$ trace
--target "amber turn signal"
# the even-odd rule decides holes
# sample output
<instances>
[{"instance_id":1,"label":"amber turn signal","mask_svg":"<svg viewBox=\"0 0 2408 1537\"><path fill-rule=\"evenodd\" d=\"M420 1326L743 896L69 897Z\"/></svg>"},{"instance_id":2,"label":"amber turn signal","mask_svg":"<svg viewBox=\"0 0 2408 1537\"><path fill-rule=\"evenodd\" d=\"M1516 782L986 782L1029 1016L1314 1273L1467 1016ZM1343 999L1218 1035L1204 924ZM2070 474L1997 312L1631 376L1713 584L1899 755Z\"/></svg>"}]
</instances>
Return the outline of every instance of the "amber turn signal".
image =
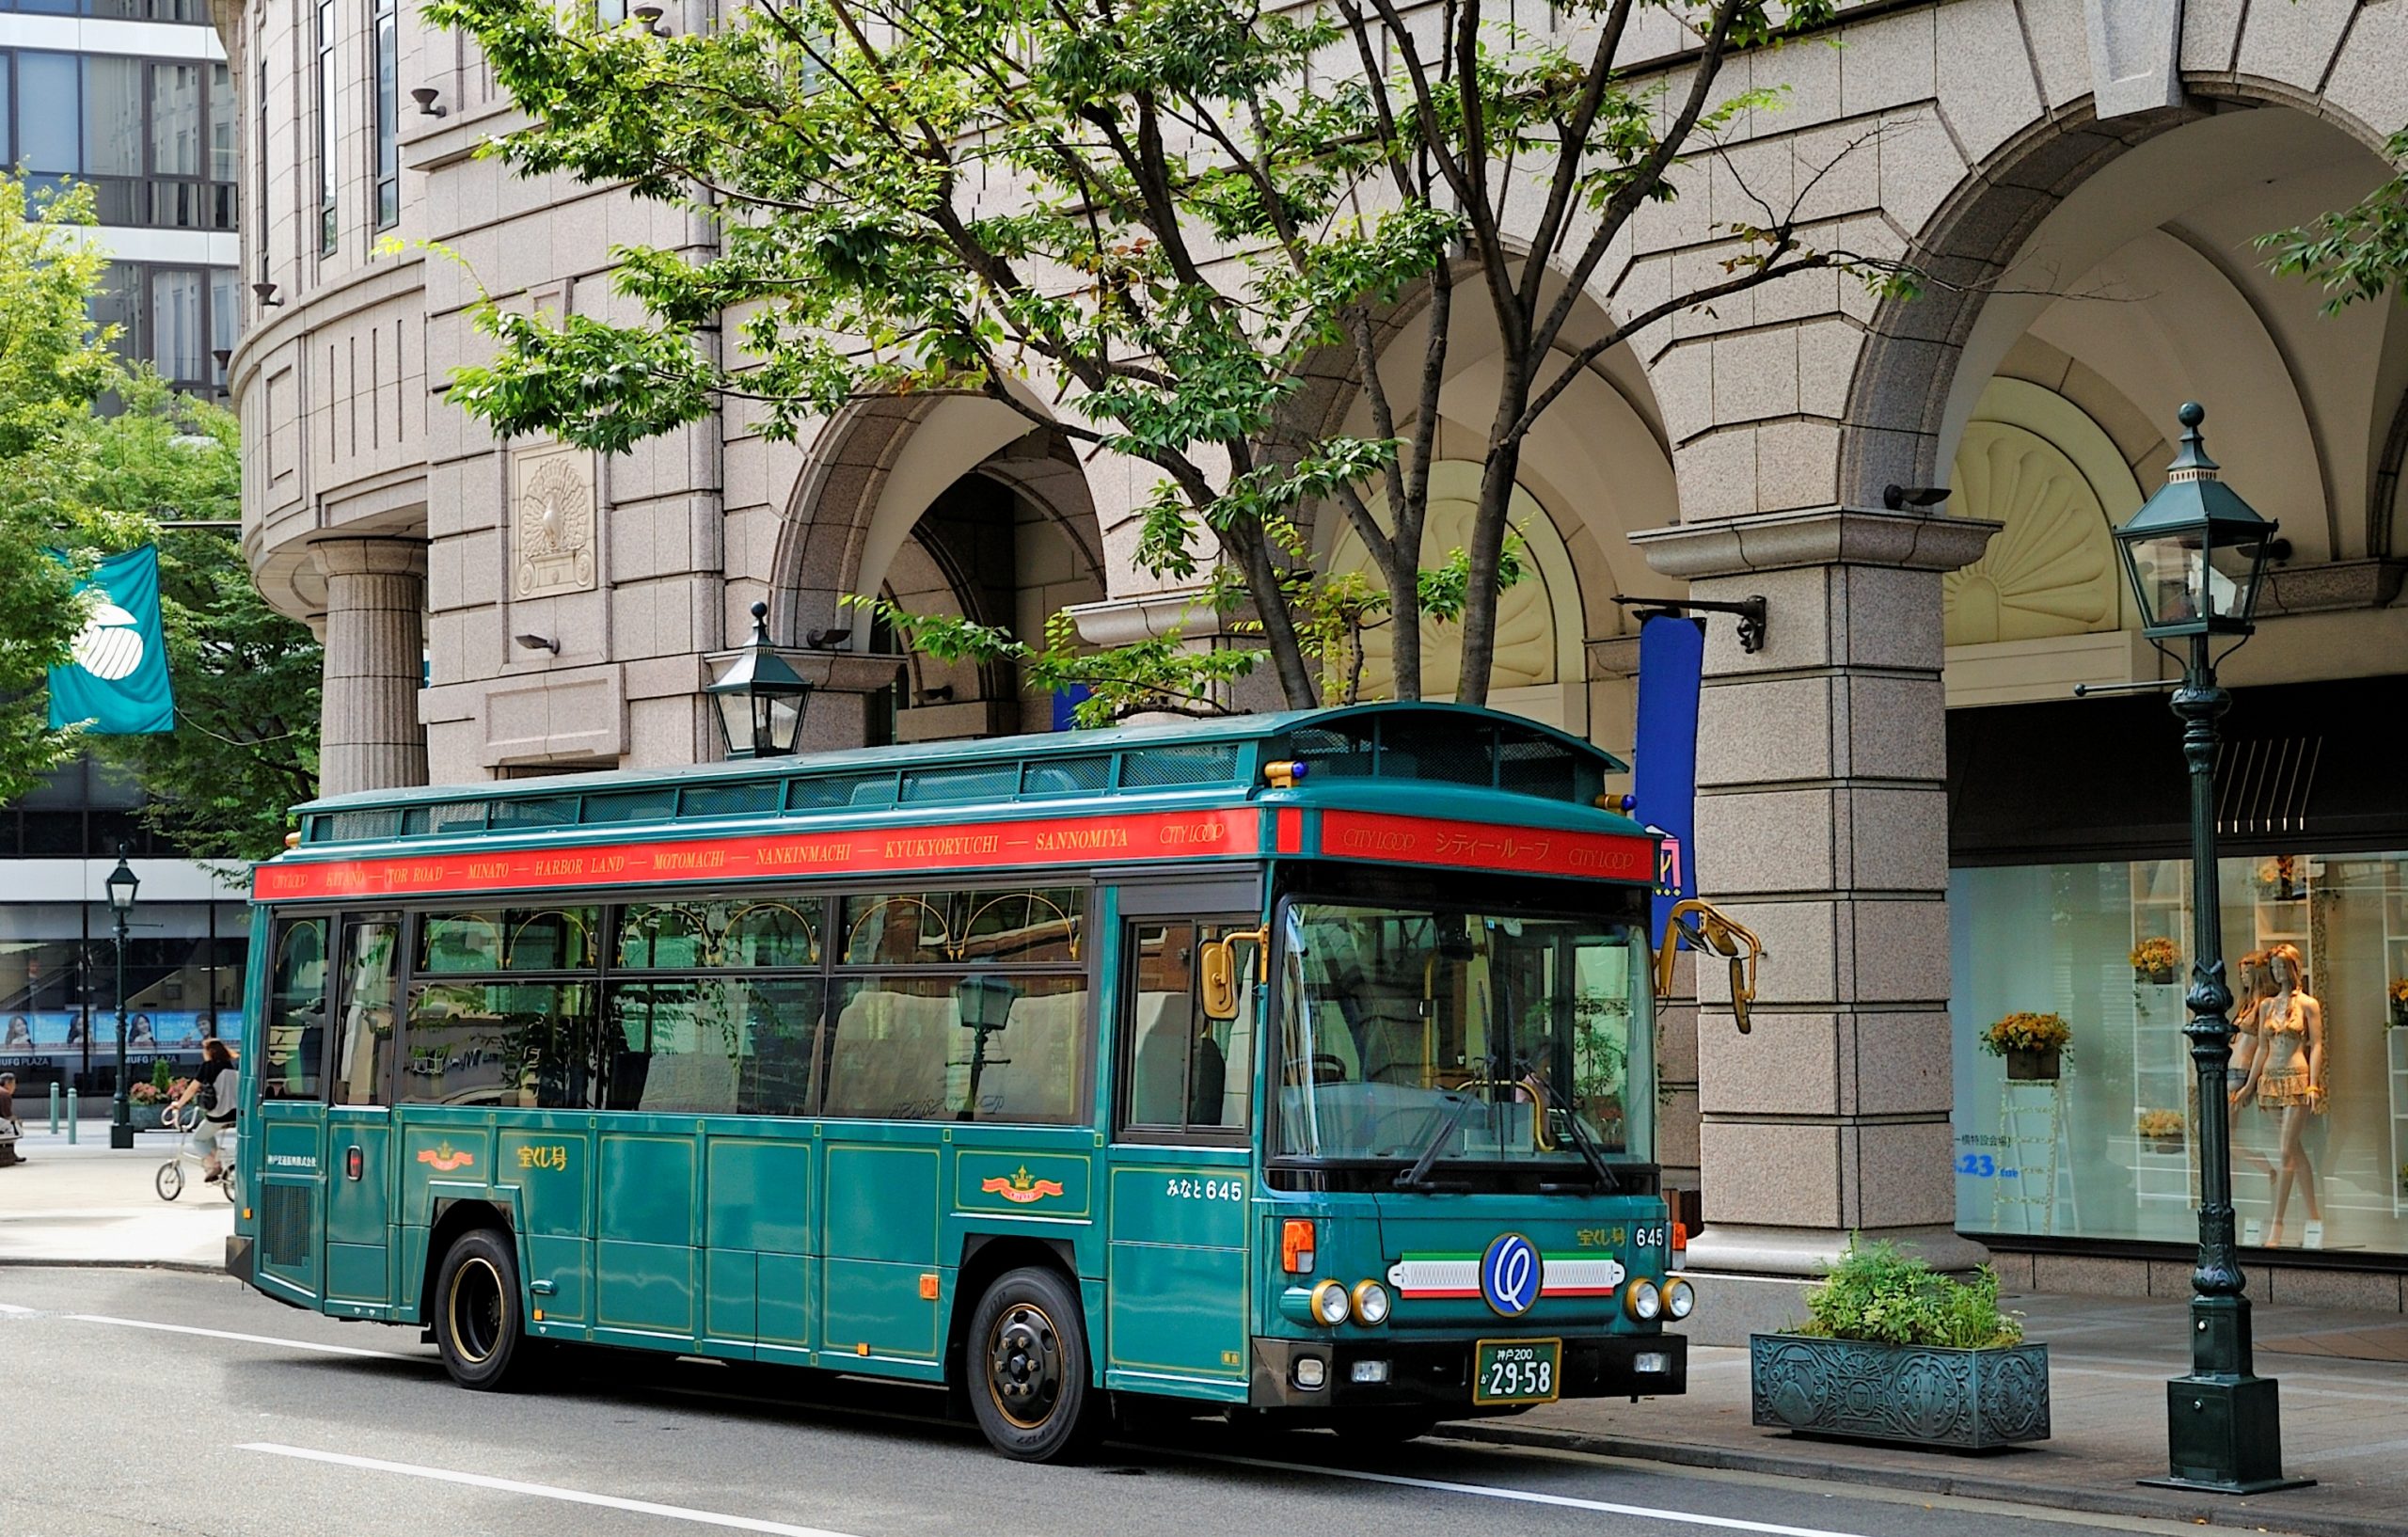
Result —
<instances>
[{"instance_id":1,"label":"amber turn signal","mask_svg":"<svg viewBox=\"0 0 2408 1537\"><path fill-rule=\"evenodd\" d=\"M1281 1238L1281 1259L1283 1270L1290 1274L1307 1274L1315 1268L1316 1257L1315 1224L1311 1219L1288 1219L1283 1223Z\"/></svg>"}]
</instances>

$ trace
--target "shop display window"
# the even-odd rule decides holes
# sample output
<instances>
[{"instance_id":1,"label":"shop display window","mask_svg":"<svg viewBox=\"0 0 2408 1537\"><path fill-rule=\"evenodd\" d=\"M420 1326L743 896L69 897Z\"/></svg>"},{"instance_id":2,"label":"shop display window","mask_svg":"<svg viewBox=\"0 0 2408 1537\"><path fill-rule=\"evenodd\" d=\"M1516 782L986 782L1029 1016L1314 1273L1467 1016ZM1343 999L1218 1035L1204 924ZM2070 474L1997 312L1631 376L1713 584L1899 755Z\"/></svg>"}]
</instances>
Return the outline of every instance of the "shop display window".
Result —
<instances>
[{"instance_id":1,"label":"shop display window","mask_svg":"<svg viewBox=\"0 0 2408 1537\"><path fill-rule=\"evenodd\" d=\"M2200 1114L2182 1004L2193 962L2189 863L2176 859L1956 869L1951 888L1956 1173L1958 1229L1974 1234L2194 1242ZM2236 1216L2243 1247L2408 1254L2408 853L2241 855L2221 861L2225 974L2235 994L2234 1103L2205 1109L2230 1117ZM1990 1025L2016 1014L2060 1016L2070 1034L2052 1078L1984 1048Z\"/></svg>"}]
</instances>

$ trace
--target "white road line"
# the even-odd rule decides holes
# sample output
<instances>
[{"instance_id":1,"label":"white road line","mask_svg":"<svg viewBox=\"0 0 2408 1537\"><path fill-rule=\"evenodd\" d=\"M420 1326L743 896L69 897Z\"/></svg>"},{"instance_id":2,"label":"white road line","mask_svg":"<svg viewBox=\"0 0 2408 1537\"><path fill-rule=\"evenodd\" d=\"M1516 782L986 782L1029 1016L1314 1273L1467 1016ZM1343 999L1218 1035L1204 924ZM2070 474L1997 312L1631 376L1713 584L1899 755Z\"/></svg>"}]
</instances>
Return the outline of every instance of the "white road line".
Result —
<instances>
[{"instance_id":1,"label":"white road line","mask_svg":"<svg viewBox=\"0 0 2408 1537\"><path fill-rule=\"evenodd\" d=\"M407 1354L169 1323L108 1316L75 1313L64 1316L81 1322L175 1333L332 1355L408 1361L428 1361L433 1357Z\"/></svg>"},{"instance_id":2,"label":"white road line","mask_svg":"<svg viewBox=\"0 0 2408 1537\"><path fill-rule=\"evenodd\" d=\"M0 1303L0 1313L19 1315L32 1315L37 1309L23 1306Z\"/></svg>"},{"instance_id":3,"label":"white road line","mask_svg":"<svg viewBox=\"0 0 2408 1537\"><path fill-rule=\"evenodd\" d=\"M832 1530L624 1497L460 1471L268 1443L246 1443L236 1449L497 1491L782 1537L850 1537Z\"/></svg>"},{"instance_id":4,"label":"white road line","mask_svg":"<svg viewBox=\"0 0 2408 1537\"><path fill-rule=\"evenodd\" d=\"M1456 1494L1523 1503L1627 1516L1633 1518L1782 1537L1861 1537L1854 1533L1596 1500L1560 1495L1342 1468L1297 1465L1241 1457L1196 1453L1198 1459L1264 1469Z\"/></svg>"}]
</instances>

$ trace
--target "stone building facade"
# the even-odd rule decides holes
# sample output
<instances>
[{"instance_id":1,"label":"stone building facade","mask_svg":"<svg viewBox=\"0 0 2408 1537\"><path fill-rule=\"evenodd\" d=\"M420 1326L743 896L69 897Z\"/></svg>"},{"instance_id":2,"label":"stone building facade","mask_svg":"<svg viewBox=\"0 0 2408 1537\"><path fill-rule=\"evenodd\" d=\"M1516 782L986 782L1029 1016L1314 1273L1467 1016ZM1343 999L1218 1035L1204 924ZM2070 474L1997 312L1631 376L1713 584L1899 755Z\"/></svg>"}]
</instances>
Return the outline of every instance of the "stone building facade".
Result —
<instances>
[{"instance_id":1,"label":"stone building facade","mask_svg":"<svg viewBox=\"0 0 2408 1537\"><path fill-rule=\"evenodd\" d=\"M1854 1230L1900 1237L1958 1262L1991 1247L2020 1280L2164 1291L2188 1265L2150 1193L2182 1175L2126 1125L2156 1087L2163 1000L2113 986L2126 940L2173 911L2159 895L2179 803L2122 825L2052 816L2099 785L2178 773L2174 727L2156 701L2071 705L2070 686L2168 676L2136 628L2106 531L2162 481L2178 403L2198 398L2227 477L2289 540L2259 635L2226 670L2274 752L2322 764L2282 806L2241 795L2236 850L2304 863L2345 921L2321 932L2362 1000L2341 1010L2362 1123L2331 1117L2316 1248L2297 1214L2259 1232L2273 1294L2400 1305L2408 1179L2408 1031L2384 1036L2381 988L2408 972L2400 816L2343 768L2374 753L2407 648L2398 471L2408 443L2408 324L2388 305L2321 317L2316 292L2267 273L2251 237L2353 201L2385 176L2384 137L2408 119L2408 0L1951 0L1855 7L1825 39L1737 59L1730 88L1786 88L1642 220L1585 299L1593 324L1714 269L1734 223L1798 196L1818 244L1918 261L1936 277L1919 299L1877 299L1837 274L1811 273L1671 321L1602 358L1533 438L1522 475L1538 575L1506 615L1496 701L1620 748L1630 740L1635 631L1614 595L1768 599L1768 643L1750 654L1721 622L1709 631L1696 854L1703 886L1765 935L1772 954L1752 1035L1738 1036L1714 976L1667 1020L1667 1165L1704 1192L1698 1267L1763 1277L1811 1273ZM995 670L895 661L844 594L870 593L1021 628L1073 606L1094 640L1143 633L1180 610L1131 560L1149 474L974 399L859 404L787 447L732 412L614 456L494 436L444 400L448 372L479 346L464 314L482 289L510 304L608 313L610 246L706 244L679 214L558 179L519 179L472 151L515 119L470 46L369 0L224 13L246 116L248 279L266 285L232 364L246 448L245 540L264 592L327 639L326 789L699 761L717 750L699 690L756 600L821 690L809 731L823 745L1047 728L1053 706ZM1971 1039L1992 1007L2055 1005L2075 1018L2084 1070L2035 1124ZM1465 338L1442 405L1477 452L1485 349ZM2027 964L1994 976L1968 917L2036 933ZM1650 43L1664 76L1688 68L1682 34ZM715 0L678 0L665 24L707 26ZM1886 492L1948 486L1929 513ZM2291 1158L2253 1122L2241 1146Z\"/></svg>"}]
</instances>

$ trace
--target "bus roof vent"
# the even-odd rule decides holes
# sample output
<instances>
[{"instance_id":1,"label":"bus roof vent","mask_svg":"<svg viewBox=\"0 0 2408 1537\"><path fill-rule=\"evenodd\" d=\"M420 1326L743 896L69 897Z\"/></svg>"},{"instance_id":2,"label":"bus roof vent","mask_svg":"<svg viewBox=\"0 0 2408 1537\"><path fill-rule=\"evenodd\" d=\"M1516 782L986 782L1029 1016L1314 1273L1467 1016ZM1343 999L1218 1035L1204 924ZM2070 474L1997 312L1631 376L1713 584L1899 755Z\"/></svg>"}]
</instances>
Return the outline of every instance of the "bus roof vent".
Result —
<instances>
[{"instance_id":1,"label":"bus roof vent","mask_svg":"<svg viewBox=\"0 0 2408 1537\"><path fill-rule=\"evenodd\" d=\"M578 798L572 794L495 802L492 808L489 824L494 831L543 829L576 825L578 820Z\"/></svg>"},{"instance_id":2,"label":"bus roof vent","mask_svg":"<svg viewBox=\"0 0 2408 1537\"><path fill-rule=\"evenodd\" d=\"M1163 747L1124 753L1120 784L1124 788L1160 788L1232 783L1237 775L1238 750L1234 744L1209 744L1184 747Z\"/></svg>"},{"instance_id":3,"label":"bus roof vent","mask_svg":"<svg viewBox=\"0 0 2408 1537\"><path fill-rule=\"evenodd\" d=\"M899 800L905 803L983 800L1013 797L1018 792L1020 778L1018 765L945 768L903 774Z\"/></svg>"},{"instance_id":4,"label":"bus roof vent","mask_svg":"<svg viewBox=\"0 0 2408 1537\"><path fill-rule=\"evenodd\" d=\"M675 814L676 791L673 786L653 786L639 789L587 795L584 800L583 818L586 823L619 823L671 820Z\"/></svg>"},{"instance_id":5,"label":"bus roof vent","mask_svg":"<svg viewBox=\"0 0 2408 1537\"><path fill-rule=\"evenodd\" d=\"M389 839L398 834L403 819L401 811L392 807L368 810L345 811L311 818L323 830L309 841L353 842Z\"/></svg>"},{"instance_id":6,"label":"bus roof vent","mask_svg":"<svg viewBox=\"0 0 2408 1537\"><path fill-rule=\"evenodd\" d=\"M731 782L702 784L684 789L679 804L679 815L689 817L737 817L773 814L779 810L783 785L778 780L743 780Z\"/></svg>"},{"instance_id":7,"label":"bus roof vent","mask_svg":"<svg viewBox=\"0 0 2408 1537\"><path fill-rule=\"evenodd\" d=\"M1602 790L1603 776L1559 739L1538 734L1500 727L1496 756L1499 787L1511 793L1586 802Z\"/></svg>"},{"instance_id":8,"label":"bus roof vent","mask_svg":"<svg viewBox=\"0 0 2408 1537\"><path fill-rule=\"evenodd\" d=\"M1369 777L1374 772L1375 726L1369 721L1341 725L1303 727L1292 734L1292 755L1309 764L1313 774L1323 776Z\"/></svg>"},{"instance_id":9,"label":"bus roof vent","mask_svg":"<svg viewBox=\"0 0 2408 1537\"><path fill-rule=\"evenodd\" d=\"M1035 797L1091 793L1110 787L1113 759L1107 753L1084 757L1031 760L1023 766L1020 788L1022 797Z\"/></svg>"},{"instance_id":10,"label":"bus roof vent","mask_svg":"<svg viewBox=\"0 0 2408 1537\"><path fill-rule=\"evenodd\" d=\"M1402 777L1485 787L1495 784L1495 729L1484 725L1467 727L1462 722L1390 717L1381 722L1377 772L1385 777Z\"/></svg>"},{"instance_id":11,"label":"bus roof vent","mask_svg":"<svg viewBox=\"0 0 2408 1537\"><path fill-rule=\"evenodd\" d=\"M438 836L485 829L489 803L482 800L439 802L404 808L400 837Z\"/></svg>"},{"instance_id":12,"label":"bus roof vent","mask_svg":"<svg viewBox=\"0 0 2408 1537\"><path fill-rule=\"evenodd\" d=\"M787 809L792 810L824 810L852 806L891 804L895 799L895 774L886 773L792 780L788 784Z\"/></svg>"}]
</instances>

